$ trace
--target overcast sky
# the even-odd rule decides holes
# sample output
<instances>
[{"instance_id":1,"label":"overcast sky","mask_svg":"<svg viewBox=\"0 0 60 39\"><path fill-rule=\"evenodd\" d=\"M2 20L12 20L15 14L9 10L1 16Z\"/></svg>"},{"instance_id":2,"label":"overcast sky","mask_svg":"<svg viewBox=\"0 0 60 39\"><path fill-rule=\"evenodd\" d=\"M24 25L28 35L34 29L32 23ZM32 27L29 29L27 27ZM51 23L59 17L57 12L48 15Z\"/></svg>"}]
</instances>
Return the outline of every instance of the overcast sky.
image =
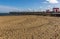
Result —
<instances>
[{"instance_id":1,"label":"overcast sky","mask_svg":"<svg viewBox=\"0 0 60 39\"><path fill-rule=\"evenodd\" d=\"M41 10L50 9L54 7L59 7L60 9L60 2L59 4L60 0L0 0L0 12L4 12L17 11L30 10L31 11L35 10L36 11Z\"/></svg>"}]
</instances>

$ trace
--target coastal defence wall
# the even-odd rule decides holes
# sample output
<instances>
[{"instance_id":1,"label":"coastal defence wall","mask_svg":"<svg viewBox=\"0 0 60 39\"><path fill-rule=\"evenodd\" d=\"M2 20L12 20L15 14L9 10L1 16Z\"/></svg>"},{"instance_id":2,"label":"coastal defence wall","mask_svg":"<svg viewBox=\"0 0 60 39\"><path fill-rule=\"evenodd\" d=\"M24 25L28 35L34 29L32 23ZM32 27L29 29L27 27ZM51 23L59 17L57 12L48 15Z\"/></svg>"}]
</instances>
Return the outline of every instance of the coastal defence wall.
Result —
<instances>
[{"instance_id":1,"label":"coastal defence wall","mask_svg":"<svg viewBox=\"0 0 60 39\"><path fill-rule=\"evenodd\" d=\"M8 14L13 15L37 15L48 16L60 16L60 13L59 12L55 13L57 12L11 12Z\"/></svg>"},{"instance_id":2,"label":"coastal defence wall","mask_svg":"<svg viewBox=\"0 0 60 39\"><path fill-rule=\"evenodd\" d=\"M46 16L47 15L51 15L51 13L49 12L11 12L8 14L13 15L41 15Z\"/></svg>"},{"instance_id":3,"label":"coastal defence wall","mask_svg":"<svg viewBox=\"0 0 60 39\"><path fill-rule=\"evenodd\" d=\"M10 12L11 15L41 15L43 13L41 12Z\"/></svg>"}]
</instances>

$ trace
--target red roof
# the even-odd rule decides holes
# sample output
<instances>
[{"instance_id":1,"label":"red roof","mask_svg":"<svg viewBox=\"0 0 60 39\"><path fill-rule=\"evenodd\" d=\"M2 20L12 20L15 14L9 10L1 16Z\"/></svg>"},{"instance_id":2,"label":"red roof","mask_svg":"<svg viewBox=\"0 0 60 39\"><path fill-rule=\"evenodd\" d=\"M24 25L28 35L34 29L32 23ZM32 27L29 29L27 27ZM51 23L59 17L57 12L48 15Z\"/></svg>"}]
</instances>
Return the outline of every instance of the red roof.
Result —
<instances>
[{"instance_id":1,"label":"red roof","mask_svg":"<svg viewBox=\"0 0 60 39\"><path fill-rule=\"evenodd\" d=\"M55 9L60 9L58 8L52 8Z\"/></svg>"}]
</instances>

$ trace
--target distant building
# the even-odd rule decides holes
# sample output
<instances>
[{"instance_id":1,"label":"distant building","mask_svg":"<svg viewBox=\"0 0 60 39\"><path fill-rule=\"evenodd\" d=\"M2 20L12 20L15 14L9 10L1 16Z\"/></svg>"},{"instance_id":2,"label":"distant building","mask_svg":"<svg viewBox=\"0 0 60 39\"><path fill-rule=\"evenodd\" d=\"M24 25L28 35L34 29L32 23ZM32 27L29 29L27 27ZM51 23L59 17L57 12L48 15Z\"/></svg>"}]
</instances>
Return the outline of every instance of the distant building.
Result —
<instances>
[{"instance_id":1,"label":"distant building","mask_svg":"<svg viewBox=\"0 0 60 39\"><path fill-rule=\"evenodd\" d=\"M46 10L46 12L50 12L50 10Z\"/></svg>"},{"instance_id":2,"label":"distant building","mask_svg":"<svg viewBox=\"0 0 60 39\"><path fill-rule=\"evenodd\" d=\"M59 12L59 8L53 8L53 12Z\"/></svg>"}]
</instances>

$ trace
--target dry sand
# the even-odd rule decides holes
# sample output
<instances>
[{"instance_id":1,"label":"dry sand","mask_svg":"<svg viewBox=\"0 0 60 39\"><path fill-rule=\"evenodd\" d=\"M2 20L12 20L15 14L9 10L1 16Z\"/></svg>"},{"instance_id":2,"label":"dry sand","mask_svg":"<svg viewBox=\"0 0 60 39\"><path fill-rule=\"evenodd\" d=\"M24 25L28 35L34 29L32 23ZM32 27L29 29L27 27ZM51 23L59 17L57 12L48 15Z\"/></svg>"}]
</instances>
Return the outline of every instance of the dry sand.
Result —
<instances>
[{"instance_id":1,"label":"dry sand","mask_svg":"<svg viewBox=\"0 0 60 39\"><path fill-rule=\"evenodd\" d=\"M0 16L0 39L60 39L60 17L56 17L42 16L36 16L30 15L32 16Z\"/></svg>"}]
</instances>

